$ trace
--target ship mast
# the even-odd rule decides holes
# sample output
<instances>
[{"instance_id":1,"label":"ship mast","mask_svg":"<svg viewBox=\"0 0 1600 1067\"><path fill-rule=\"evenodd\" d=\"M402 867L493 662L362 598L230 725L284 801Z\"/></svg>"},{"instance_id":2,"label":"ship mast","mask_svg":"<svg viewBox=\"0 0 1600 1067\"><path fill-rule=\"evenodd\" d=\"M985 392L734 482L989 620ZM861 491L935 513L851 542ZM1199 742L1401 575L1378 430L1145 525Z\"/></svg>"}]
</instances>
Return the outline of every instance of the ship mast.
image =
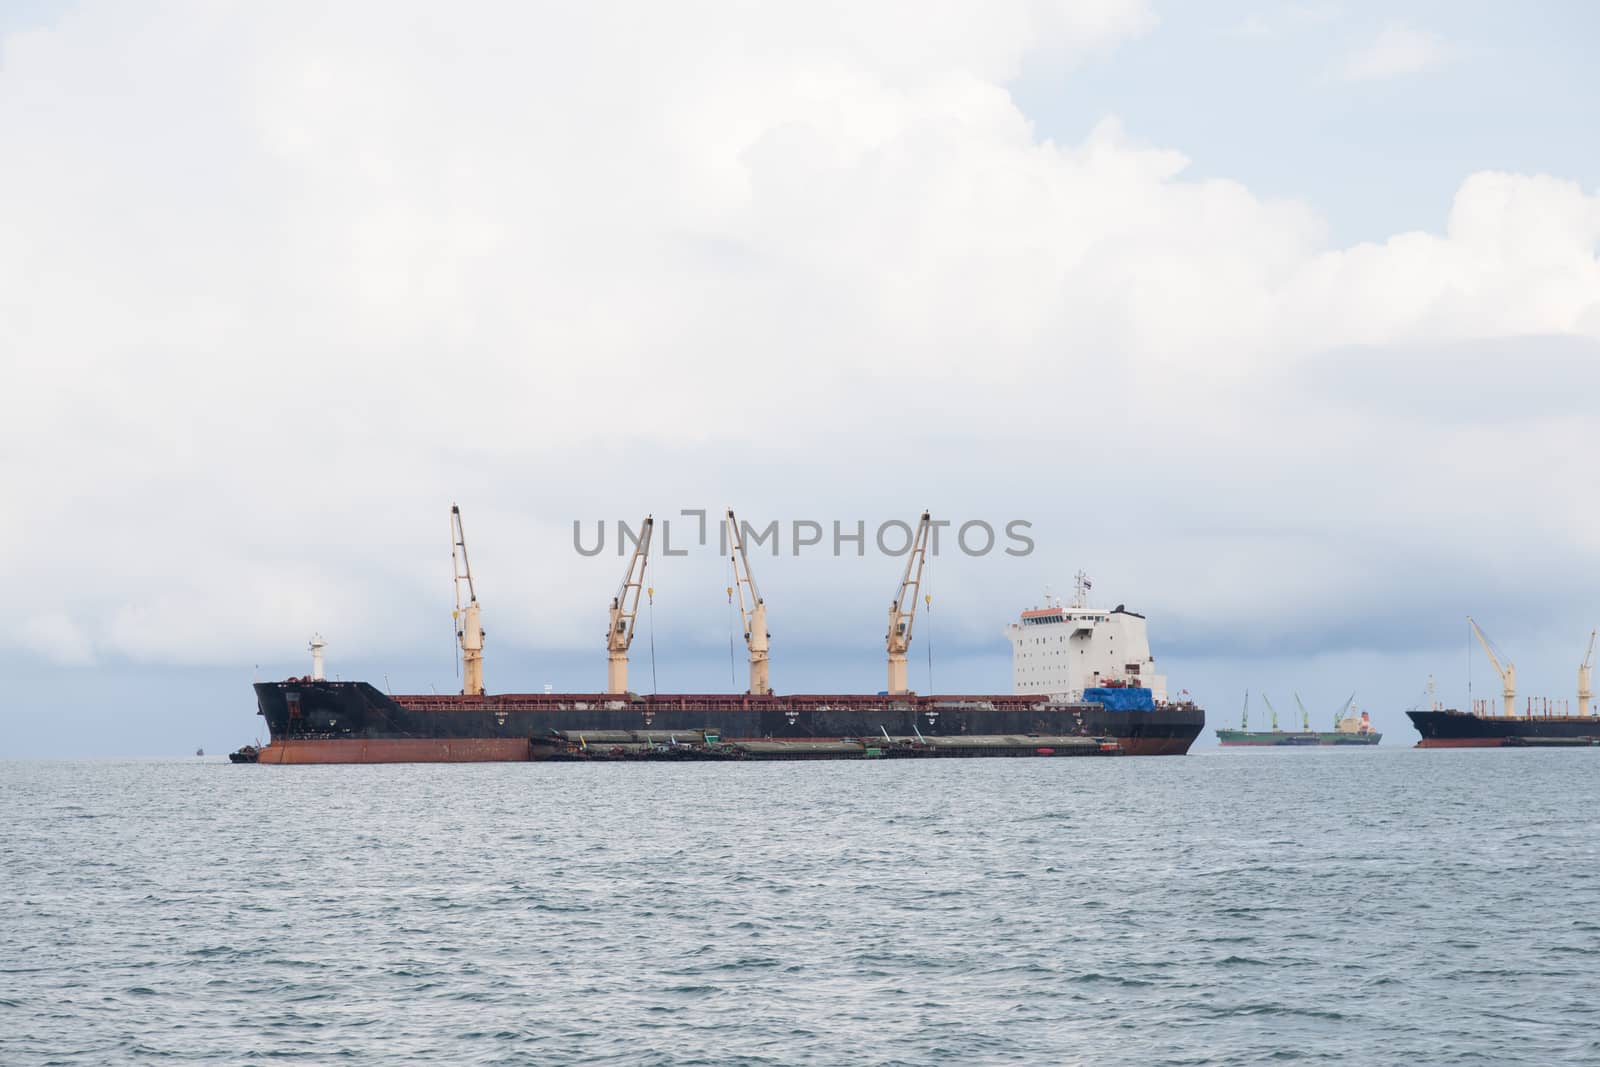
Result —
<instances>
[{"instance_id":1,"label":"ship mast","mask_svg":"<svg viewBox=\"0 0 1600 1067\"><path fill-rule=\"evenodd\" d=\"M459 506L451 504L452 559L456 599L456 608L453 614L460 651L463 686L462 693L469 695L482 695L485 691L483 681L483 664L484 632L481 626L480 611L468 557Z\"/></svg>"},{"instance_id":2,"label":"ship mast","mask_svg":"<svg viewBox=\"0 0 1600 1067\"><path fill-rule=\"evenodd\" d=\"M734 570L734 578L749 656L750 683L749 694L766 695L771 693L769 673L769 635L766 624L766 608L754 582L749 566L744 541L733 508L727 508L725 519L730 557Z\"/></svg>"},{"instance_id":3,"label":"ship mast","mask_svg":"<svg viewBox=\"0 0 1600 1067\"><path fill-rule=\"evenodd\" d=\"M1491 664L1502 679L1503 687L1503 715L1508 718L1514 717L1515 685L1515 665L1508 660L1503 666L1492 643L1473 619L1469 616L1467 621L1487 654Z\"/></svg>"},{"instance_id":4,"label":"ship mast","mask_svg":"<svg viewBox=\"0 0 1600 1067\"><path fill-rule=\"evenodd\" d=\"M312 656L312 666L311 681L326 681L324 657L324 649L328 646L321 633L315 633L308 646Z\"/></svg>"},{"instance_id":5,"label":"ship mast","mask_svg":"<svg viewBox=\"0 0 1600 1067\"><path fill-rule=\"evenodd\" d=\"M628 652L636 626L637 607L643 587L653 529L653 517L648 515L644 521L627 569L609 607L607 692L611 694L627 694Z\"/></svg>"},{"instance_id":6,"label":"ship mast","mask_svg":"<svg viewBox=\"0 0 1600 1067\"><path fill-rule=\"evenodd\" d=\"M1597 631L1592 629L1586 653L1578 671L1578 716L1589 716L1589 707L1592 696L1592 663L1596 640Z\"/></svg>"},{"instance_id":7,"label":"ship mast","mask_svg":"<svg viewBox=\"0 0 1600 1067\"><path fill-rule=\"evenodd\" d=\"M908 694L907 658L926 557L926 545L931 523L929 512L924 511L920 517L901 583L889 610L886 644L888 656L888 695Z\"/></svg>"}]
</instances>

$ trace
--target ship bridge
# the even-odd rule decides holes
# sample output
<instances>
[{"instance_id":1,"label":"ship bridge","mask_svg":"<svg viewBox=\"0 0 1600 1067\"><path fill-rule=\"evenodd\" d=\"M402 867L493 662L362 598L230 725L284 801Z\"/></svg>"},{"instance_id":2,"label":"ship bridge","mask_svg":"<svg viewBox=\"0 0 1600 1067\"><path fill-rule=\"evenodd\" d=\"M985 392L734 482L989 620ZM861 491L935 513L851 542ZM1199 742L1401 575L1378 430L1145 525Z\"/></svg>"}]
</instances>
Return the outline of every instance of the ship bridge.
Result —
<instances>
[{"instance_id":1,"label":"ship bridge","mask_svg":"<svg viewBox=\"0 0 1600 1067\"><path fill-rule=\"evenodd\" d=\"M1079 594L1071 606L1051 601L1047 593L1045 606L1021 611L1018 621L1006 627L1005 634L1013 648L1014 692L1070 700L1082 700L1084 689L1123 685L1150 688L1157 703L1167 702L1166 677L1156 672L1154 658L1150 652L1145 618L1121 605L1109 610L1086 605L1087 580L1079 574Z\"/></svg>"}]
</instances>

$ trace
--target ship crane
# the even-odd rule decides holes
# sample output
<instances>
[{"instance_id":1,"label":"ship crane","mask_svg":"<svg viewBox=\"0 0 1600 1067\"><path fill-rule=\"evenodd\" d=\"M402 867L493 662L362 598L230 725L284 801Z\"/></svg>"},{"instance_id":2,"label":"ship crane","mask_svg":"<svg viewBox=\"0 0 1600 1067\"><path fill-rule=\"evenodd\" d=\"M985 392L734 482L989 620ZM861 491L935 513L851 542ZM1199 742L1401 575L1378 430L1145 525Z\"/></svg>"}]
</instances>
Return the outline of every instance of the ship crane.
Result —
<instances>
[{"instance_id":1,"label":"ship crane","mask_svg":"<svg viewBox=\"0 0 1600 1067\"><path fill-rule=\"evenodd\" d=\"M624 694L628 692L628 652L635 633L638 603L643 589L649 549L653 531L653 516L646 516L627 569L609 607L607 694Z\"/></svg>"},{"instance_id":2,"label":"ship crane","mask_svg":"<svg viewBox=\"0 0 1600 1067\"><path fill-rule=\"evenodd\" d=\"M1310 732L1310 715L1297 692L1294 692L1294 696L1302 717L1302 732Z\"/></svg>"},{"instance_id":3,"label":"ship crane","mask_svg":"<svg viewBox=\"0 0 1600 1067\"><path fill-rule=\"evenodd\" d=\"M1595 648L1597 631L1592 629L1585 656L1578 670L1578 716L1588 716L1590 703L1592 699L1592 661Z\"/></svg>"},{"instance_id":4,"label":"ship crane","mask_svg":"<svg viewBox=\"0 0 1600 1067\"><path fill-rule=\"evenodd\" d=\"M485 691L483 681L483 652L485 635L481 626L480 611L467 552L459 506L451 505L452 557L456 599L456 608L453 614L461 657L460 661L463 683L463 695L482 695Z\"/></svg>"},{"instance_id":5,"label":"ship crane","mask_svg":"<svg viewBox=\"0 0 1600 1067\"><path fill-rule=\"evenodd\" d=\"M734 579L749 657L750 684L748 692L755 695L771 694L769 671L769 636L766 623L766 608L751 575L743 537L733 510L729 508L726 512L725 520L730 556L734 571Z\"/></svg>"},{"instance_id":6,"label":"ship crane","mask_svg":"<svg viewBox=\"0 0 1600 1067\"><path fill-rule=\"evenodd\" d=\"M1352 693L1345 703L1336 713L1334 719L1334 724L1336 731L1340 723L1343 722L1351 711L1354 699L1354 693Z\"/></svg>"},{"instance_id":7,"label":"ship crane","mask_svg":"<svg viewBox=\"0 0 1600 1067\"><path fill-rule=\"evenodd\" d=\"M1503 685L1503 716L1509 718L1515 715L1514 708L1516 683L1515 665L1508 660L1503 665L1492 643L1474 620L1469 615L1468 620L1469 624L1489 658L1489 661L1501 678Z\"/></svg>"},{"instance_id":8,"label":"ship crane","mask_svg":"<svg viewBox=\"0 0 1600 1067\"><path fill-rule=\"evenodd\" d=\"M890 607L886 640L888 656L888 695L899 695L909 693L907 674L907 652L909 648L926 557L926 546L931 525L930 512L924 511L920 518L901 582L897 594Z\"/></svg>"},{"instance_id":9,"label":"ship crane","mask_svg":"<svg viewBox=\"0 0 1600 1067\"><path fill-rule=\"evenodd\" d=\"M1271 725L1273 733L1279 732L1279 727L1278 716L1275 708L1271 703L1269 697L1263 691L1262 699L1269 711L1271 716Z\"/></svg>"}]
</instances>

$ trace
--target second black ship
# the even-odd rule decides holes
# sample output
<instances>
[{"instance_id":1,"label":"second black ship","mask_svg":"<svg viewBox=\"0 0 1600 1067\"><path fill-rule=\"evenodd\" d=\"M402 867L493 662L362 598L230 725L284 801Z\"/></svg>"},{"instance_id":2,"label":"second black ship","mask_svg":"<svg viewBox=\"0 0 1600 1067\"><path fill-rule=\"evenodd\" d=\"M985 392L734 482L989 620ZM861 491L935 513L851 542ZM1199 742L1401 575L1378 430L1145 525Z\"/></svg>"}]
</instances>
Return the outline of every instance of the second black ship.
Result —
<instances>
[{"instance_id":1,"label":"second black ship","mask_svg":"<svg viewBox=\"0 0 1600 1067\"><path fill-rule=\"evenodd\" d=\"M1474 700L1470 711L1446 708L1436 699L1432 677L1428 680L1427 709L1414 708L1405 712L1421 736L1417 748L1515 748L1600 746L1600 715L1596 715L1592 687L1592 670L1597 632L1591 632L1586 653L1577 671L1577 714L1572 714L1564 701L1526 699L1521 714L1517 714L1517 677L1515 665L1471 617L1467 618L1470 633L1476 638L1502 684L1500 714L1495 713L1491 700Z\"/></svg>"}]
</instances>

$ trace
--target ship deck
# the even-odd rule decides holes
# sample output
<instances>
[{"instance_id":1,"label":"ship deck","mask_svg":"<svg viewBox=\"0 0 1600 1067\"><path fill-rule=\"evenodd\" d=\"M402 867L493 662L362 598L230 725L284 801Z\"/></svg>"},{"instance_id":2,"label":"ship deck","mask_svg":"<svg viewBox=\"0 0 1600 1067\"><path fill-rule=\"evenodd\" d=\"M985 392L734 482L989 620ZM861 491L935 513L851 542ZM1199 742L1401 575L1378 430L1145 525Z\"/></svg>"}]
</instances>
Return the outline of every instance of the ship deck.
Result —
<instances>
[{"instance_id":1,"label":"ship deck","mask_svg":"<svg viewBox=\"0 0 1600 1067\"><path fill-rule=\"evenodd\" d=\"M558 710L613 708L723 710L733 711L778 708L808 711L824 711L836 708L874 710L977 707L1003 709L1022 709L1043 706L1067 709L1100 706L1081 702L1062 702L1031 695L1005 694L945 694L941 695L897 694L772 694L762 695L721 693L699 694L510 693L477 695L395 694L389 698L407 709L433 711Z\"/></svg>"}]
</instances>

